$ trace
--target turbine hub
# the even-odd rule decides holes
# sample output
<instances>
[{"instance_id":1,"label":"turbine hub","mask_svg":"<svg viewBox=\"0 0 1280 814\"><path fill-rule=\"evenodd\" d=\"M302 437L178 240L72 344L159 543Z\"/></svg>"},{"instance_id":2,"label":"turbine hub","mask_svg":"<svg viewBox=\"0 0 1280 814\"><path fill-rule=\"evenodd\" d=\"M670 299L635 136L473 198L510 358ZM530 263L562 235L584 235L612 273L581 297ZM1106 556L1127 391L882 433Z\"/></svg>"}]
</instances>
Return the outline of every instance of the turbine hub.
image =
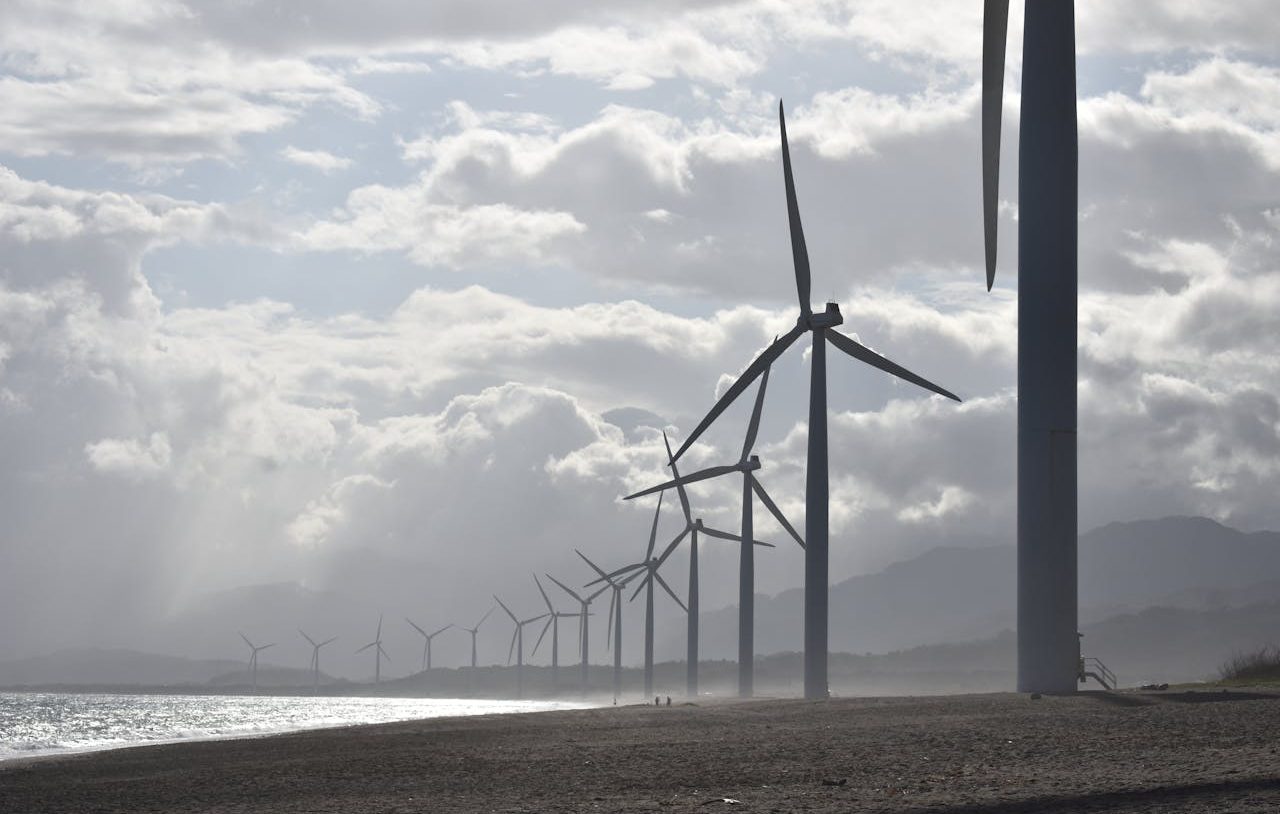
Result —
<instances>
[{"instance_id":1,"label":"turbine hub","mask_svg":"<svg viewBox=\"0 0 1280 814\"><path fill-rule=\"evenodd\" d=\"M809 314L807 320L803 314L798 321L810 330L816 330L834 327L843 323L843 319L838 304L833 302L827 302L824 312Z\"/></svg>"},{"instance_id":2,"label":"turbine hub","mask_svg":"<svg viewBox=\"0 0 1280 814\"><path fill-rule=\"evenodd\" d=\"M741 467L743 471L752 471L760 469L762 466L758 455L752 455L745 461L744 461Z\"/></svg>"}]
</instances>

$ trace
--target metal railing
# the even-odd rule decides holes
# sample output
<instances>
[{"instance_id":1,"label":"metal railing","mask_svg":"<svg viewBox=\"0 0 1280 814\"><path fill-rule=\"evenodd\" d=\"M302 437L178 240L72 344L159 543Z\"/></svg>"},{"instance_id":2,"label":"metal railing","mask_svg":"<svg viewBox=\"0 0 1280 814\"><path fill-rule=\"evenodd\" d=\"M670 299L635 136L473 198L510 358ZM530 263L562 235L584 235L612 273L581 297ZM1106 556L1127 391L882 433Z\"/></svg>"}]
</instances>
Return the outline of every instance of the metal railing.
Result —
<instances>
[{"instance_id":1,"label":"metal railing","mask_svg":"<svg viewBox=\"0 0 1280 814\"><path fill-rule=\"evenodd\" d=\"M1109 690L1115 689L1117 685L1117 679L1114 673L1099 659L1095 657L1081 657L1080 682L1082 683L1089 677L1093 678Z\"/></svg>"}]
</instances>

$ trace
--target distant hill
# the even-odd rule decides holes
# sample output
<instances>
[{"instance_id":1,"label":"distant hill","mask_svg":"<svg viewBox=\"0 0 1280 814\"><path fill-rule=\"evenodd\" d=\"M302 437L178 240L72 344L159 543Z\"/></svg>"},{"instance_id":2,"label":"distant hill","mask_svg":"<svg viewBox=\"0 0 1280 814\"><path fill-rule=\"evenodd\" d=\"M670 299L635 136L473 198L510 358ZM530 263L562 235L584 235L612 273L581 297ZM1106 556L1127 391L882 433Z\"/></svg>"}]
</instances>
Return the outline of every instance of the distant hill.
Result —
<instances>
[{"instance_id":1,"label":"distant hill","mask_svg":"<svg viewBox=\"0 0 1280 814\"><path fill-rule=\"evenodd\" d=\"M63 650L47 655L0 663L0 686L71 684L94 685L202 685L216 675L237 671L244 676L245 664L226 660L198 660L129 650L86 648Z\"/></svg>"},{"instance_id":2,"label":"distant hill","mask_svg":"<svg viewBox=\"0 0 1280 814\"><path fill-rule=\"evenodd\" d=\"M1279 596L1271 590L1280 586L1280 532L1243 533L1203 517L1171 517L1162 519L1109 524L1079 537L1081 618L1083 624L1159 605L1190 609L1239 606ZM1011 545L979 548L938 548L870 575L859 575L832 586L830 597L830 646L833 651L881 653L943 642L979 639L1016 626L1016 551ZM772 597L756 596L756 649L761 654L794 649L802 632L803 590L793 589ZM737 611L735 606L702 613L702 649L707 658L733 658L736 653ZM663 657L674 657L683 648L683 632L667 631L658 648Z\"/></svg>"}]
</instances>

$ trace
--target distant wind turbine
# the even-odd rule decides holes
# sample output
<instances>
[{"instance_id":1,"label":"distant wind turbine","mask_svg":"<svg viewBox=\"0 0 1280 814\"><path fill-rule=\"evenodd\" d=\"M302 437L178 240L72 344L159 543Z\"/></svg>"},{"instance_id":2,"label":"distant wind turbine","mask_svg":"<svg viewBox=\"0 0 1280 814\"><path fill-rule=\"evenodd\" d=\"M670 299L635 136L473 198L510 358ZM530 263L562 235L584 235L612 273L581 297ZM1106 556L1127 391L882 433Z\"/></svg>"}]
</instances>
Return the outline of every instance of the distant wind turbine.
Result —
<instances>
[{"instance_id":1,"label":"distant wind turbine","mask_svg":"<svg viewBox=\"0 0 1280 814\"><path fill-rule=\"evenodd\" d=\"M523 631L525 626L545 618L548 614L542 614L520 621L505 604L494 594L495 600L509 616L515 626L512 639L511 647L509 647L508 666L510 662L513 648L517 655L517 697L523 697Z\"/></svg>"},{"instance_id":2,"label":"distant wind turbine","mask_svg":"<svg viewBox=\"0 0 1280 814\"><path fill-rule=\"evenodd\" d=\"M613 673L613 695L616 700L621 694L622 658L622 605L621 594L631 578L615 579L600 568L583 554L575 549L575 551L600 578L588 584L593 584L603 581L607 583L606 587L612 590L610 601L609 617L607 621L607 648L611 644L614 656ZM641 571L635 571L632 576L638 575ZM646 688L646 697L650 691ZM600 593L597 591L592 597Z\"/></svg>"},{"instance_id":3,"label":"distant wind turbine","mask_svg":"<svg viewBox=\"0 0 1280 814\"><path fill-rule=\"evenodd\" d=\"M674 455L679 459L712 423L762 373L805 332L812 335L806 490L805 647L805 698L828 698L828 556L829 506L826 365L826 348L828 343L857 360L958 402L959 397L881 356L834 329L844 321L837 303L829 302L822 313L813 313L810 300L811 274L794 184L782 102L779 111L784 179L795 276L800 312L795 326L758 355L714 405Z\"/></svg>"},{"instance_id":4,"label":"distant wind turbine","mask_svg":"<svg viewBox=\"0 0 1280 814\"><path fill-rule=\"evenodd\" d=\"M552 683L553 693L558 687L558 673L559 669L558 648L558 625L560 618L578 618L580 614L574 613L560 612L554 606L542 586L535 573L534 575L535 582L548 610L548 620L535 644L533 653L535 653L549 627L552 632ZM581 625L579 625L579 633L581 636Z\"/></svg>"},{"instance_id":5,"label":"distant wind turbine","mask_svg":"<svg viewBox=\"0 0 1280 814\"><path fill-rule=\"evenodd\" d=\"M477 636L479 628L489 616L497 606L491 606L474 626L470 628L459 628L470 634L471 638L471 669L477 668Z\"/></svg>"},{"instance_id":6,"label":"distant wind turbine","mask_svg":"<svg viewBox=\"0 0 1280 814\"><path fill-rule=\"evenodd\" d=\"M726 475L741 473L743 479L741 533L740 537L739 622L739 696L750 697L753 693L754 657L754 546L744 541L754 540L753 512L754 508L753 495L757 495L777 521L803 549L803 541L760 483L755 474L761 466L758 456L752 454L758 431L769 372L767 367L762 375L741 455L736 464L712 467L681 477L654 487L626 496L628 500L675 487L682 490L685 485ZM690 608L694 607L696 600L691 597Z\"/></svg>"},{"instance_id":7,"label":"distant wind turbine","mask_svg":"<svg viewBox=\"0 0 1280 814\"><path fill-rule=\"evenodd\" d=\"M271 643L260 646L255 646L242 632L238 634L251 649L251 655L248 664L248 670L251 674L252 689L257 690L258 653L263 650L273 647L275 643Z\"/></svg>"},{"instance_id":8,"label":"distant wind turbine","mask_svg":"<svg viewBox=\"0 0 1280 814\"><path fill-rule=\"evenodd\" d=\"M426 671L432 669L432 645L433 639L441 633L453 627L453 624L446 625L429 634L425 630L410 619L406 617L406 621L424 638L424 647L422 661L422 670Z\"/></svg>"},{"instance_id":9,"label":"distant wind turbine","mask_svg":"<svg viewBox=\"0 0 1280 814\"><path fill-rule=\"evenodd\" d=\"M320 673L319 662L319 652L321 648L337 640L337 636L318 643L307 634L299 628L298 631L307 642L312 646L313 650L309 667L313 675L313 692L318 692L318 685Z\"/></svg>"},{"instance_id":10,"label":"distant wind turbine","mask_svg":"<svg viewBox=\"0 0 1280 814\"><path fill-rule=\"evenodd\" d=\"M584 697L589 691L589 634L590 603L600 594L609 589L609 585L603 586L593 593L588 594L585 598L549 574L545 574L548 578L578 602L580 607L579 644L581 659L581 690Z\"/></svg>"},{"instance_id":11,"label":"distant wind turbine","mask_svg":"<svg viewBox=\"0 0 1280 814\"><path fill-rule=\"evenodd\" d=\"M380 613L375 639L371 642L360 648L355 653L357 654L374 647L375 659L375 684L380 684L380 669L381 661L384 657L388 662L392 661L383 648L381 638L381 630L383 617Z\"/></svg>"}]
</instances>

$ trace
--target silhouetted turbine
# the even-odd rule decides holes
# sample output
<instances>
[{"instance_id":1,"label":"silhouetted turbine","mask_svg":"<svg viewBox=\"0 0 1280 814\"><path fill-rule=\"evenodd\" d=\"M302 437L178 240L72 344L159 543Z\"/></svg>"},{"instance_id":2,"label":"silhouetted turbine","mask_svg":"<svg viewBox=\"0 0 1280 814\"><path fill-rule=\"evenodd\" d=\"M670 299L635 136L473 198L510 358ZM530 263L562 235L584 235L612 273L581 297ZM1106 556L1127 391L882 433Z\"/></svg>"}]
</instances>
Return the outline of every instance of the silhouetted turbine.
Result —
<instances>
[{"instance_id":1,"label":"silhouetted turbine","mask_svg":"<svg viewBox=\"0 0 1280 814\"><path fill-rule=\"evenodd\" d=\"M480 627L497 606L491 606L476 624L473 628L459 628L470 634L471 638L471 666L474 670L477 666L477 635Z\"/></svg>"},{"instance_id":2,"label":"silhouetted turbine","mask_svg":"<svg viewBox=\"0 0 1280 814\"><path fill-rule=\"evenodd\" d=\"M375 659L375 684L380 684L380 665L383 658L390 662L391 660L382 647L381 636L381 630L383 617L380 613L375 640L358 649L355 653L357 654L374 647Z\"/></svg>"},{"instance_id":3,"label":"silhouetted turbine","mask_svg":"<svg viewBox=\"0 0 1280 814\"><path fill-rule=\"evenodd\" d=\"M320 672L319 663L319 652L321 648L337 640L337 636L318 643L307 634L299 628L298 631L307 642L312 646L313 650L309 667L313 675L313 693L318 691L318 684Z\"/></svg>"},{"instance_id":4,"label":"silhouetted turbine","mask_svg":"<svg viewBox=\"0 0 1280 814\"><path fill-rule=\"evenodd\" d=\"M580 606L579 645L581 660L581 691L584 696L589 692L589 619L590 615L589 606L594 599L611 586L607 585L588 595L585 598L551 575L545 574L549 579L576 600Z\"/></svg>"},{"instance_id":5,"label":"silhouetted turbine","mask_svg":"<svg viewBox=\"0 0 1280 814\"><path fill-rule=\"evenodd\" d=\"M432 669L432 643L434 638L441 633L453 627L453 624L446 625L431 633L427 633L424 629L411 620L406 617L406 621L424 638L424 647L422 659L422 670L426 671Z\"/></svg>"},{"instance_id":6,"label":"silhouetted turbine","mask_svg":"<svg viewBox=\"0 0 1280 814\"><path fill-rule=\"evenodd\" d=\"M535 645L531 655L535 654L548 629L552 629L552 683L553 693L558 687L558 672L559 668L558 651L558 623L560 618L577 618L580 614L557 611L534 573L535 583L548 609L548 619Z\"/></svg>"},{"instance_id":7,"label":"silhouetted turbine","mask_svg":"<svg viewBox=\"0 0 1280 814\"><path fill-rule=\"evenodd\" d=\"M615 701L621 694L622 658L622 603L620 594L632 578L642 572L637 570L629 577L617 581L600 568L583 554L575 549L575 551L593 571L599 575L599 579L591 581L587 586L603 581L608 584L604 587L612 590L607 628L607 648L612 646L614 656L613 673L613 693ZM646 697L651 692L647 688ZM598 595L599 591L591 596Z\"/></svg>"},{"instance_id":8,"label":"silhouetted turbine","mask_svg":"<svg viewBox=\"0 0 1280 814\"><path fill-rule=\"evenodd\" d=\"M507 662L509 667L511 661L512 649L516 649L517 657L517 697L523 697L523 631L525 626L544 618L548 614L542 614L520 621L512 612L495 594L495 600L509 616L515 625Z\"/></svg>"},{"instance_id":9,"label":"silhouetted turbine","mask_svg":"<svg viewBox=\"0 0 1280 814\"><path fill-rule=\"evenodd\" d=\"M827 698L828 608L828 534L829 504L826 385L826 348L828 343L856 359L957 402L959 397L881 356L834 329L844 321L837 304L828 302L823 313L813 314L810 302L810 268L797 202L781 101L779 111L784 177L793 260L800 312L796 325L757 356L738 379L731 385L675 453L678 460L724 410L804 333L812 334L812 345L806 489L805 654L805 697Z\"/></svg>"},{"instance_id":10,"label":"silhouetted turbine","mask_svg":"<svg viewBox=\"0 0 1280 814\"><path fill-rule=\"evenodd\" d=\"M1070 0L1037 0L1025 3L1023 47L1018 196L1018 378L1017 529L1018 563L1018 690L1026 692L1070 692L1076 689L1078 667L1077 442L1078 161L1074 1ZM987 287L993 286L996 267L1001 117L1009 1L985 0L982 105L984 221Z\"/></svg>"},{"instance_id":11,"label":"silhouetted turbine","mask_svg":"<svg viewBox=\"0 0 1280 814\"><path fill-rule=\"evenodd\" d=\"M754 475L761 465L758 457L752 454L757 435L769 373L766 367L761 380L740 458L736 464L711 467L627 496L627 500L675 487L682 490L685 485L726 475L741 473L743 480L741 533L739 539L740 548L739 611L739 696L748 697L753 694L754 651L754 545L745 544L745 540L754 540L753 512L754 508L753 494L758 496L778 522L803 549L805 544Z\"/></svg>"},{"instance_id":12,"label":"silhouetted turbine","mask_svg":"<svg viewBox=\"0 0 1280 814\"><path fill-rule=\"evenodd\" d=\"M252 689L257 690L257 678L258 656L259 652L274 646L274 643L258 646L254 645L242 632L238 634L251 649L251 655L248 664L248 670L251 674Z\"/></svg>"}]
</instances>

